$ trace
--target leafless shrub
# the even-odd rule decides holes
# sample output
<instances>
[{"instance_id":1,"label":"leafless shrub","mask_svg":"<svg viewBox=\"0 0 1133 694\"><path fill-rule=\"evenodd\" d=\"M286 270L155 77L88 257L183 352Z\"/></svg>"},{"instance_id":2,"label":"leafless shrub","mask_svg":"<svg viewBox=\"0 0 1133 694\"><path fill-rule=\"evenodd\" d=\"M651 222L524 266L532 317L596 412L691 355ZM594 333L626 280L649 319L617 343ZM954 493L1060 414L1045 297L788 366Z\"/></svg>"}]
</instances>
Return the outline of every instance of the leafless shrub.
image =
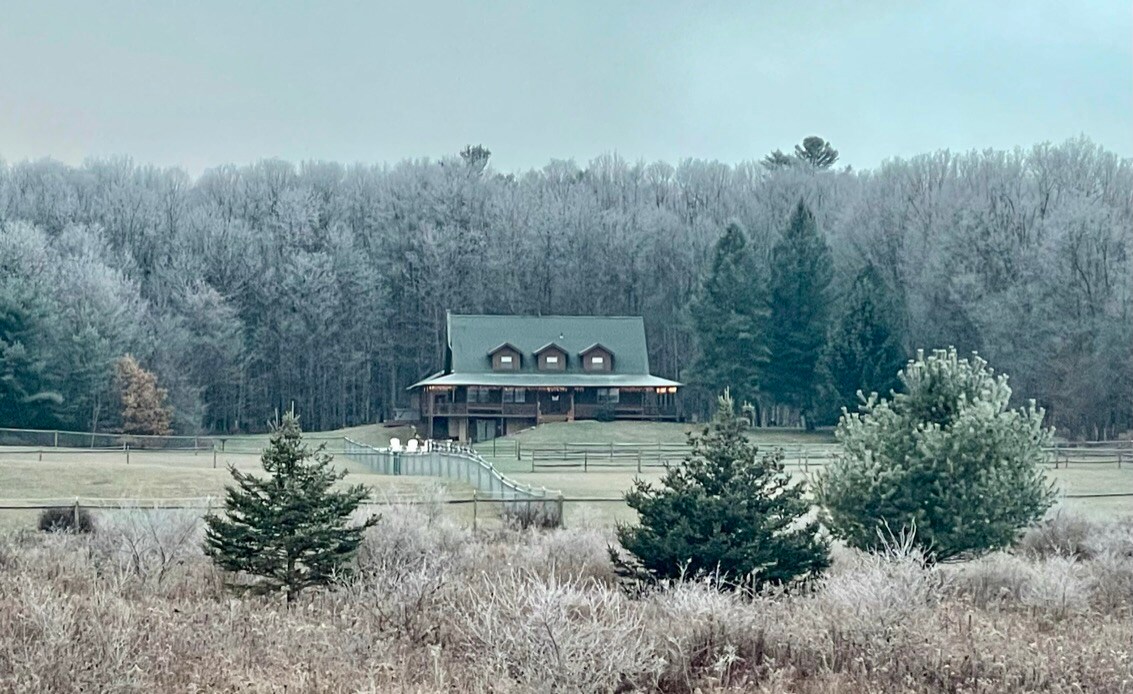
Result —
<instances>
[{"instance_id":1,"label":"leafless shrub","mask_svg":"<svg viewBox=\"0 0 1133 694\"><path fill-rule=\"evenodd\" d=\"M1069 615L1083 613L1088 609L1090 594L1090 586L1088 577L1080 562L1071 557L1049 557L1039 565L1031 565L1028 580L1024 585L1019 598L1022 605L1035 608L1057 618L1063 618Z\"/></svg>"},{"instance_id":2,"label":"leafless shrub","mask_svg":"<svg viewBox=\"0 0 1133 694\"><path fill-rule=\"evenodd\" d=\"M1109 613L1124 611L1128 613L1133 607L1133 558L1127 554L1111 551L1106 551L1096 555L1085 567L1091 589L1091 602L1098 610Z\"/></svg>"},{"instance_id":3,"label":"leafless shrub","mask_svg":"<svg viewBox=\"0 0 1133 694\"><path fill-rule=\"evenodd\" d=\"M888 629L905 622L930 606L939 591L942 578L941 573L927 566L924 555L912 545L893 545L890 551L883 553L854 552L846 554L823 581L813 597L817 609L839 624L839 629L862 632Z\"/></svg>"},{"instance_id":4,"label":"leafless shrub","mask_svg":"<svg viewBox=\"0 0 1133 694\"><path fill-rule=\"evenodd\" d=\"M39 515L38 524L38 530L45 532L59 532L90 533L94 532L95 527L90 511L85 508L77 506L63 506L44 509Z\"/></svg>"},{"instance_id":5,"label":"leafless shrub","mask_svg":"<svg viewBox=\"0 0 1133 694\"><path fill-rule=\"evenodd\" d=\"M1128 517L1114 522L1095 524L1084 543L1090 557L1101 557L1105 555L1133 558L1133 517Z\"/></svg>"},{"instance_id":6,"label":"leafless shrub","mask_svg":"<svg viewBox=\"0 0 1133 694\"><path fill-rule=\"evenodd\" d=\"M99 521L102 530L92 544L92 549L101 560L100 564L121 576L131 578L145 584L161 587L176 568L184 565L189 558L198 556L203 527L199 513L185 509L147 509L134 506L103 512Z\"/></svg>"},{"instance_id":7,"label":"leafless shrub","mask_svg":"<svg viewBox=\"0 0 1133 694\"><path fill-rule=\"evenodd\" d=\"M996 552L969 562L948 567L950 592L954 595L970 599L974 605L982 609L994 604L1003 605L1018 604L1031 577L1031 562L1020 556L1001 552Z\"/></svg>"},{"instance_id":8,"label":"leafless shrub","mask_svg":"<svg viewBox=\"0 0 1133 694\"><path fill-rule=\"evenodd\" d=\"M1091 555L1088 544L1090 539L1097 531L1097 527L1082 516L1060 510L1051 516L1025 531L1018 543L1019 549L1036 557L1066 556L1083 557Z\"/></svg>"},{"instance_id":9,"label":"leafless shrub","mask_svg":"<svg viewBox=\"0 0 1133 694\"><path fill-rule=\"evenodd\" d=\"M554 500L537 500L515 501L504 502L501 509L501 516L508 527L522 530L533 529L551 529L561 527L562 519L558 504Z\"/></svg>"},{"instance_id":10,"label":"leafless shrub","mask_svg":"<svg viewBox=\"0 0 1133 694\"><path fill-rule=\"evenodd\" d=\"M653 651L641 613L617 591L590 581L545 579L527 572L506 569L494 575L482 574L469 588L480 599L463 601L454 605L456 641L490 677L516 683L526 691L584 692L611 691L632 686L646 686L662 666Z\"/></svg>"}]
</instances>

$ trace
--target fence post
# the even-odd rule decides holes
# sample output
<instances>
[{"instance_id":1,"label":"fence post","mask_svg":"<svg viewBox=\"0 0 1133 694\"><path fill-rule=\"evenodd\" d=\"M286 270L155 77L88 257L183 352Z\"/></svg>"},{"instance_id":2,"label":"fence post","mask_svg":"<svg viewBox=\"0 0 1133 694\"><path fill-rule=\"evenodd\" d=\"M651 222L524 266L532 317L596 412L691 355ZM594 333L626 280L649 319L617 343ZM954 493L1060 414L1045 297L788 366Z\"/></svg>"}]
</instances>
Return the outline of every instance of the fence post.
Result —
<instances>
[{"instance_id":1,"label":"fence post","mask_svg":"<svg viewBox=\"0 0 1133 694\"><path fill-rule=\"evenodd\" d=\"M642 471L642 453L640 447L637 452L637 471L639 475Z\"/></svg>"},{"instance_id":2,"label":"fence post","mask_svg":"<svg viewBox=\"0 0 1133 694\"><path fill-rule=\"evenodd\" d=\"M216 469L217 465L217 452L215 447L214 446L212 453L212 465L213 469Z\"/></svg>"},{"instance_id":3,"label":"fence post","mask_svg":"<svg viewBox=\"0 0 1133 694\"><path fill-rule=\"evenodd\" d=\"M517 439L516 442L516 457L517 461L521 460L521 447L520 443Z\"/></svg>"},{"instance_id":4,"label":"fence post","mask_svg":"<svg viewBox=\"0 0 1133 694\"><path fill-rule=\"evenodd\" d=\"M126 464L129 465L130 463L130 455L129 448L128 444L124 443L124 447L126 460Z\"/></svg>"},{"instance_id":5,"label":"fence post","mask_svg":"<svg viewBox=\"0 0 1133 694\"><path fill-rule=\"evenodd\" d=\"M473 517L472 521L473 529L475 532L477 528L478 504L478 490L474 489L472 497L473 501Z\"/></svg>"},{"instance_id":6,"label":"fence post","mask_svg":"<svg viewBox=\"0 0 1133 694\"><path fill-rule=\"evenodd\" d=\"M73 512L74 528L77 530L80 526L80 513L79 500L77 496L74 501Z\"/></svg>"},{"instance_id":7,"label":"fence post","mask_svg":"<svg viewBox=\"0 0 1133 694\"><path fill-rule=\"evenodd\" d=\"M613 461L614 455L614 446L612 440L609 444L609 458L612 462Z\"/></svg>"},{"instance_id":8,"label":"fence post","mask_svg":"<svg viewBox=\"0 0 1133 694\"><path fill-rule=\"evenodd\" d=\"M560 490L557 501L559 522L559 528L565 528L564 505L564 499L563 494Z\"/></svg>"},{"instance_id":9,"label":"fence post","mask_svg":"<svg viewBox=\"0 0 1133 694\"><path fill-rule=\"evenodd\" d=\"M55 431L54 434L54 444L53 444L55 448L58 448L59 431Z\"/></svg>"},{"instance_id":10,"label":"fence post","mask_svg":"<svg viewBox=\"0 0 1133 694\"><path fill-rule=\"evenodd\" d=\"M588 452L584 450L584 472L588 472Z\"/></svg>"}]
</instances>

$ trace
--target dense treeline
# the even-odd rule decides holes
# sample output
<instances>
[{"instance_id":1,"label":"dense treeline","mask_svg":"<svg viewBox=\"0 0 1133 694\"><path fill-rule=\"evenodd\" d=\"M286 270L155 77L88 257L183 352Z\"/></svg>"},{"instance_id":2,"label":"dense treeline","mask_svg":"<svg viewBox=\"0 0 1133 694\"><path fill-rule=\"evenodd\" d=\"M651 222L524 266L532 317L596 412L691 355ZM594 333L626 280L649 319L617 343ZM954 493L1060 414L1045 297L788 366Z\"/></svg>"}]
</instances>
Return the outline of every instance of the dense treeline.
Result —
<instances>
[{"instance_id":1,"label":"dense treeline","mask_svg":"<svg viewBox=\"0 0 1133 694\"><path fill-rule=\"evenodd\" d=\"M864 273L881 278L901 321L901 351L950 345L978 352L1011 378L1017 397L1037 399L1060 430L1095 436L1129 428L1133 403L1133 275L1129 255L1133 230L1133 164L1083 139L1010 152L932 153L864 172L751 162L733 166L698 160L637 165L606 155L582 167L564 160L516 176L494 173L481 147L444 160L372 166L264 161L247 167L221 166L194 180L181 170L138 166L127 160L91 161L77 168L46 160L0 166L0 425L55 425L85 429L115 427L114 363L130 353L168 390L177 431L262 429L271 415L293 403L311 430L388 418L408 400L404 388L439 365L446 309L464 312L643 314L655 373L681 378L697 360L690 306L728 222L739 223L753 255L766 266L801 197L829 246L834 266L828 323L847 323L838 307Z\"/></svg>"}]
</instances>

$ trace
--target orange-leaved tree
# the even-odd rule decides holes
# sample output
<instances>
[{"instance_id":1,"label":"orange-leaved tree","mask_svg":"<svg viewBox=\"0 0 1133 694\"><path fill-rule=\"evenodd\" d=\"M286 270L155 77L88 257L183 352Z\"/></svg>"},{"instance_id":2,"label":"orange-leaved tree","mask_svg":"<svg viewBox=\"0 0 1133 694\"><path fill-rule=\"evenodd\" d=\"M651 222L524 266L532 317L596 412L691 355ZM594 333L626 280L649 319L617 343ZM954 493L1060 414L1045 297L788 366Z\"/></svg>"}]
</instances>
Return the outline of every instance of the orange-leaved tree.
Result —
<instances>
[{"instance_id":1,"label":"orange-leaved tree","mask_svg":"<svg viewBox=\"0 0 1133 694\"><path fill-rule=\"evenodd\" d=\"M167 391L158 387L155 375L142 367L132 355L126 354L116 361L116 371L122 405L122 432L128 434L153 435L171 435L172 408L166 403Z\"/></svg>"}]
</instances>

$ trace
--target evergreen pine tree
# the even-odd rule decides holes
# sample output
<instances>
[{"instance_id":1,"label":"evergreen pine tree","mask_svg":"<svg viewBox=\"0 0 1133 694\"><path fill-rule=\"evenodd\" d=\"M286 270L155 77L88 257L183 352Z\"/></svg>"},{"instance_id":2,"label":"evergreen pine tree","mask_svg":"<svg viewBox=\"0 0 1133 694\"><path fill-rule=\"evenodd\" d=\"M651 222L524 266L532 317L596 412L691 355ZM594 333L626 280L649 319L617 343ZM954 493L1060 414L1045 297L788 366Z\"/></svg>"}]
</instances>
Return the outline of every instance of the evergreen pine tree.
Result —
<instances>
[{"instance_id":1,"label":"evergreen pine tree","mask_svg":"<svg viewBox=\"0 0 1133 694\"><path fill-rule=\"evenodd\" d=\"M832 147L830 143L817 136L809 136L803 139L802 145L795 145L795 155L797 159L817 169L830 169L838 159L839 155L838 151Z\"/></svg>"},{"instance_id":2,"label":"evergreen pine tree","mask_svg":"<svg viewBox=\"0 0 1133 694\"><path fill-rule=\"evenodd\" d=\"M270 441L261 458L266 477L245 473L229 466L236 485L227 487L225 518L210 514L206 519L205 552L223 569L233 572L244 572L260 578L251 589L262 593L285 590L289 604L307 587L326 585L349 573L348 563L352 560L362 539L364 530L378 521L377 517L370 517L360 525L350 525L350 519L370 492L361 484L337 491L332 487L347 474L331 467L332 456L324 452L325 444L313 451L303 442L297 416L290 411L279 425L273 427Z\"/></svg>"},{"instance_id":3,"label":"evergreen pine tree","mask_svg":"<svg viewBox=\"0 0 1133 694\"><path fill-rule=\"evenodd\" d=\"M627 504L640 514L639 525L618 525L618 540L651 579L695 578L719 573L732 583L756 590L766 584L778 585L817 575L829 565L828 544L818 536L819 526L815 520L804 520L810 509L802 484L795 484L785 470L781 451L759 457L757 447L745 436L746 422L736 414L730 395L726 392L719 400L717 411L709 426L700 434L690 436L691 452L681 465L668 468L658 487L639 479L626 495Z\"/></svg>"},{"instance_id":4,"label":"evergreen pine tree","mask_svg":"<svg viewBox=\"0 0 1133 694\"><path fill-rule=\"evenodd\" d=\"M781 238L772 249L770 273L770 319L768 333L771 361L765 380L765 389L777 403L797 408L805 417L812 410L820 381L817 368L826 340L829 306L828 291L833 275L832 255L809 209L801 198ZM813 422L807 417L808 427Z\"/></svg>"},{"instance_id":5,"label":"evergreen pine tree","mask_svg":"<svg viewBox=\"0 0 1133 694\"><path fill-rule=\"evenodd\" d=\"M127 354L116 361L116 370L122 405L122 432L129 434L152 435L165 436L171 434L172 409L166 404L167 391L157 386L155 374L141 367L132 355Z\"/></svg>"},{"instance_id":6,"label":"evergreen pine tree","mask_svg":"<svg viewBox=\"0 0 1133 694\"><path fill-rule=\"evenodd\" d=\"M63 399L49 387L45 360L39 356L40 346L35 324L36 316L14 296L0 295L0 426L42 428L55 424L55 410ZM0 286L0 292L8 288Z\"/></svg>"},{"instance_id":7,"label":"evergreen pine tree","mask_svg":"<svg viewBox=\"0 0 1133 694\"><path fill-rule=\"evenodd\" d=\"M768 359L765 335L767 314L765 293L744 233L738 224L731 223L716 244L712 266L690 308L700 353L692 379L718 393L729 387L740 402L755 402L759 393L762 374Z\"/></svg>"},{"instance_id":8,"label":"evergreen pine tree","mask_svg":"<svg viewBox=\"0 0 1133 694\"><path fill-rule=\"evenodd\" d=\"M1044 413L1032 402L1025 408L1008 410L1011 392L1005 375L996 375L981 358L960 359L954 349L936 351L926 358L921 352L900 374L901 390L889 399L871 396L858 413L845 413L836 432L844 454L817 479L815 498L825 511L825 524L835 536L860 549L875 549L886 544L886 534L913 530L915 543L936 560L1010 546L1019 530L1040 519L1053 502L1054 492L1043 469L1052 432L1043 426Z\"/></svg>"},{"instance_id":9,"label":"evergreen pine tree","mask_svg":"<svg viewBox=\"0 0 1133 694\"><path fill-rule=\"evenodd\" d=\"M854 411L861 402L857 393L867 396L874 392L885 395L898 385L898 374L906 361L896 303L892 300L883 278L874 265L868 263L858 274L844 300L841 312L831 329L823 359L823 371L827 378L831 396L829 404L831 412L837 412L844 408Z\"/></svg>"}]
</instances>

